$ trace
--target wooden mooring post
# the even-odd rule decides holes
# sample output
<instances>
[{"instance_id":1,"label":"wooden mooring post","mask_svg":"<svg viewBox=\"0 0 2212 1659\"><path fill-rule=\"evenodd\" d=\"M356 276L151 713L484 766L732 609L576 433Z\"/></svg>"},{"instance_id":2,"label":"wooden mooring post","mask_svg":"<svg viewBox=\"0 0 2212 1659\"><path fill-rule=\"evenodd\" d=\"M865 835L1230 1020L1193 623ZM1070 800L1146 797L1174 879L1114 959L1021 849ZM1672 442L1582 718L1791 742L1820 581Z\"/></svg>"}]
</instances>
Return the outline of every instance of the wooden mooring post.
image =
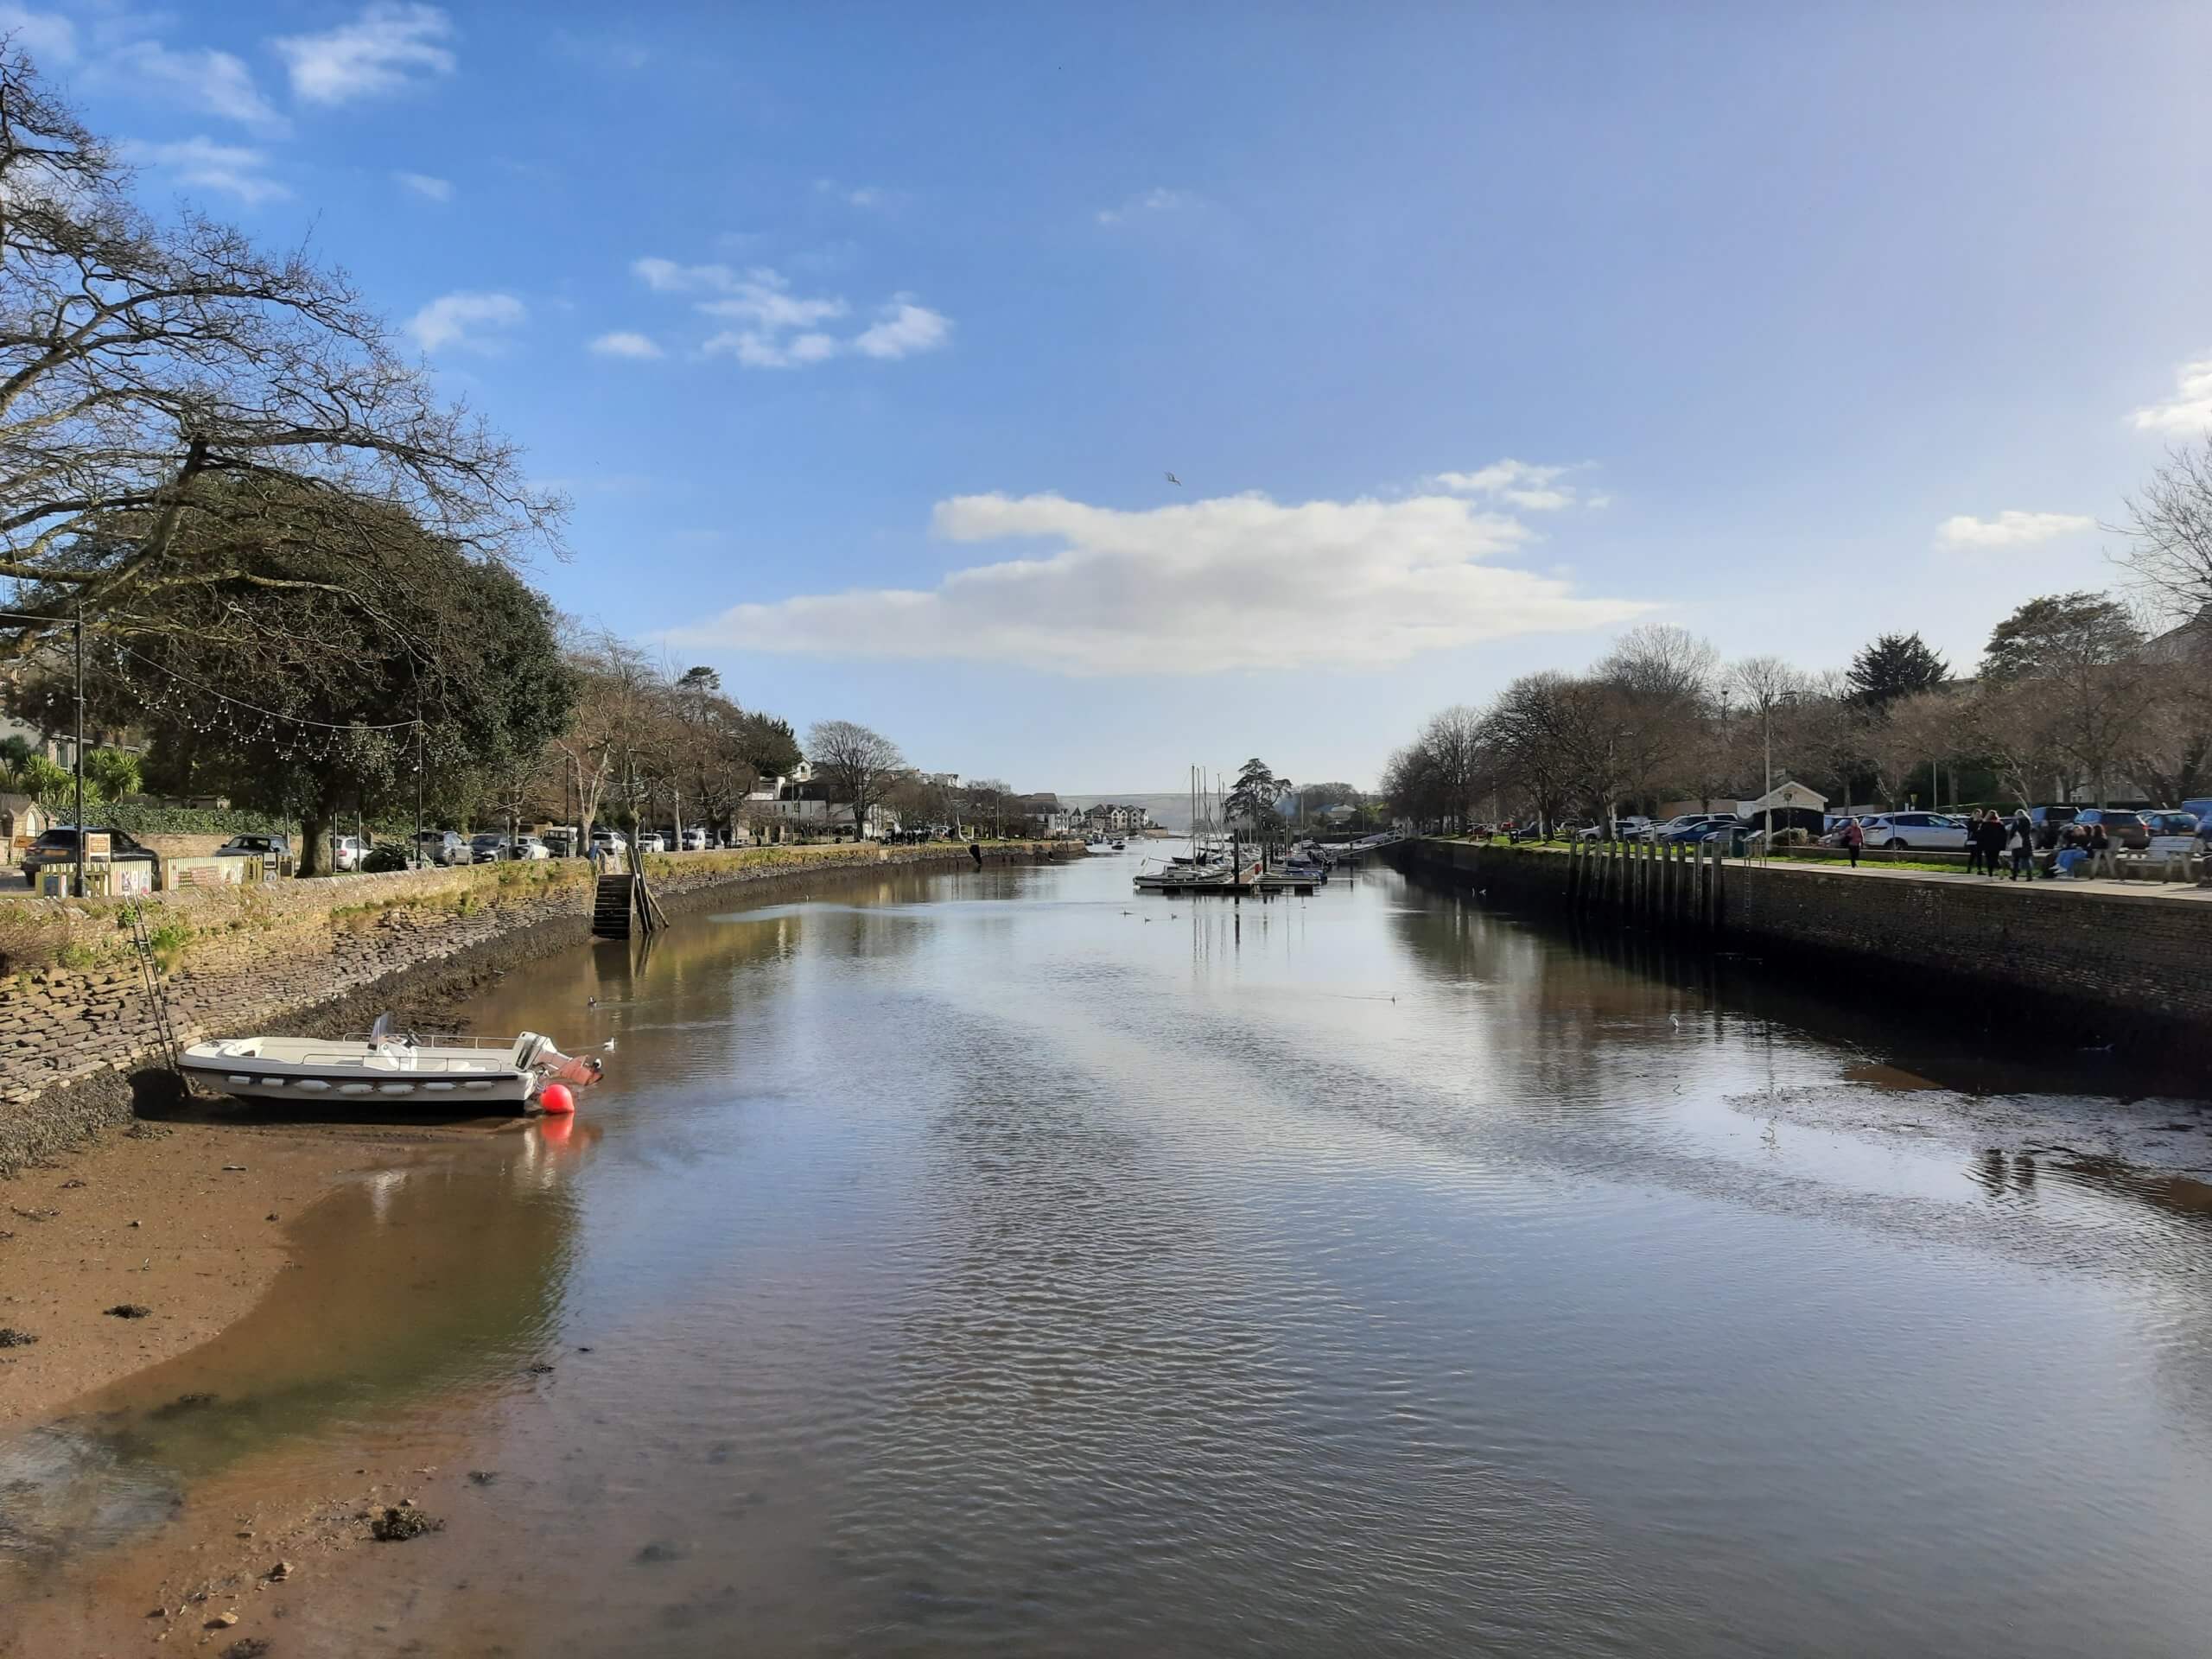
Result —
<instances>
[{"instance_id":1,"label":"wooden mooring post","mask_svg":"<svg viewBox=\"0 0 2212 1659\"><path fill-rule=\"evenodd\" d=\"M1611 913L1652 927L1717 931L1722 917L1725 856L1718 838L1694 843L1660 843L1612 841L1571 844L1561 887L1569 907L1578 912Z\"/></svg>"}]
</instances>

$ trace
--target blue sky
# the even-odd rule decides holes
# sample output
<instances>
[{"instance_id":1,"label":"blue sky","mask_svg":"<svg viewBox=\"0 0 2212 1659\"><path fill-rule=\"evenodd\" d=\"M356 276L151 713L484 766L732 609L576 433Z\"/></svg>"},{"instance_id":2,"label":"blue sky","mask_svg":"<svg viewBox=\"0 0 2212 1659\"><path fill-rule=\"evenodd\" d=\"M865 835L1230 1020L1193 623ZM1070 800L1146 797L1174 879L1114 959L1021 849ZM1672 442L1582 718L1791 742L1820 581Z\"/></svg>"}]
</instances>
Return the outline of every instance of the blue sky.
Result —
<instances>
[{"instance_id":1,"label":"blue sky","mask_svg":"<svg viewBox=\"0 0 2212 1659\"><path fill-rule=\"evenodd\" d=\"M533 473L574 494L569 559L533 571L563 607L716 666L748 705L876 725L922 765L1071 791L1179 788L1188 762L1366 782L1423 714L1540 666L1580 667L1637 619L1681 622L1723 648L1833 667L1879 631L1916 627L1961 664L2020 599L2114 580L2107 524L2164 450L2212 425L2212 10L2201 6L649 7L207 4L173 11L56 3L0 5L1 17L103 130L130 144L149 201L188 198L276 243L307 239L416 339L442 383L528 446Z\"/></svg>"}]
</instances>

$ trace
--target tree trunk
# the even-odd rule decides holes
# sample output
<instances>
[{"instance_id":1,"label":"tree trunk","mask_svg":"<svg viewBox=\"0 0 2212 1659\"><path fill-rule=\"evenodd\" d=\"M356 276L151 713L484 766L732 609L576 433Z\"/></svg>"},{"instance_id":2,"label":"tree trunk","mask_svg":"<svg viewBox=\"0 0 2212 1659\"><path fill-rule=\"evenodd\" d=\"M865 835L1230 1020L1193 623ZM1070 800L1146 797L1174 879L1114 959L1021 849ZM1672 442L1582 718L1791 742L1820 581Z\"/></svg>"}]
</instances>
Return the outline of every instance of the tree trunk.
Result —
<instances>
[{"instance_id":1,"label":"tree trunk","mask_svg":"<svg viewBox=\"0 0 2212 1659\"><path fill-rule=\"evenodd\" d=\"M327 873L324 868L329 827L334 816L329 808L319 803L303 812L302 824L302 844L295 868L296 874L304 877L320 876Z\"/></svg>"}]
</instances>

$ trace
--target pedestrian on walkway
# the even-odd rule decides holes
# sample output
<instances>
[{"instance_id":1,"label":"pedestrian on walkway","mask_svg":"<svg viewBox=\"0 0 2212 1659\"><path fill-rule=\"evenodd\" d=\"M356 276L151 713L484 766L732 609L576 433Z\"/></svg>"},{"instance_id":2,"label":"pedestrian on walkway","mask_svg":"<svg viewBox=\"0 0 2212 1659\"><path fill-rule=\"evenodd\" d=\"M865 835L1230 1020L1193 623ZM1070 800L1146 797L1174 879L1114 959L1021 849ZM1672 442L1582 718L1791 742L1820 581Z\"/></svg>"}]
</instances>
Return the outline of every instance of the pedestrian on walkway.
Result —
<instances>
[{"instance_id":1,"label":"pedestrian on walkway","mask_svg":"<svg viewBox=\"0 0 2212 1659\"><path fill-rule=\"evenodd\" d=\"M1979 874L1983 868L1984 852L1981 834L1981 822L1979 817L1969 814L1966 821L1964 845L1967 856L1967 873L1970 875Z\"/></svg>"},{"instance_id":2,"label":"pedestrian on walkway","mask_svg":"<svg viewBox=\"0 0 2212 1659\"><path fill-rule=\"evenodd\" d=\"M1855 817L1847 820L1841 831L1841 843L1848 852L1851 868L1858 868L1859 854L1865 842L1864 830Z\"/></svg>"},{"instance_id":3,"label":"pedestrian on walkway","mask_svg":"<svg viewBox=\"0 0 2212 1659\"><path fill-rule=\"evenodd\" d=\"M2035 828L2032 820L2025 808L2017 810L2011 824L2012 859L2011 879L2034 880Z\"/></svg>"},{"instance_id":4,"label":"pedestrian on walkway","mask_svg":"<svg viewBox=\"0 0 2212 1659\"><path fill-rule=\"evenodd\" d=\"M2004 823L1993 810L1986 812L1970 831L1980 844L1985 871L1992 878L2000 876L2003 851L2008 833Z\"/></svg>"}]
</instances>

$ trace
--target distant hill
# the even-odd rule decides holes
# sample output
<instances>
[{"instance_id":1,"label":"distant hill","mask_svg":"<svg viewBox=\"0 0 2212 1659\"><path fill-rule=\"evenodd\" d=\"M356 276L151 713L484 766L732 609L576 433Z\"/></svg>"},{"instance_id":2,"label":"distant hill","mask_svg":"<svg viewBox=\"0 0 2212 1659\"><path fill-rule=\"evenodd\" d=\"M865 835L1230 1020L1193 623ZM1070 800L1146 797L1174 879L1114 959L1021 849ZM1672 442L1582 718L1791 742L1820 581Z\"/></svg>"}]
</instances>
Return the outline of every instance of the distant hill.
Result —
<instances>
[{"instance_id":1,"label":"distant hill","mask_svg":"<svg viewBox=\"0 0 2212 1659\"><path fill-rule=\"evenodd\" d=\"M1191 826L1190 800L1187 791L1176 793L1060 794L1062 802L1078 810L1097 804L1108 804L1144 807L1150 812L1154 823L1166 829L1187 833Z\"/></svg>"}]
</instances>

